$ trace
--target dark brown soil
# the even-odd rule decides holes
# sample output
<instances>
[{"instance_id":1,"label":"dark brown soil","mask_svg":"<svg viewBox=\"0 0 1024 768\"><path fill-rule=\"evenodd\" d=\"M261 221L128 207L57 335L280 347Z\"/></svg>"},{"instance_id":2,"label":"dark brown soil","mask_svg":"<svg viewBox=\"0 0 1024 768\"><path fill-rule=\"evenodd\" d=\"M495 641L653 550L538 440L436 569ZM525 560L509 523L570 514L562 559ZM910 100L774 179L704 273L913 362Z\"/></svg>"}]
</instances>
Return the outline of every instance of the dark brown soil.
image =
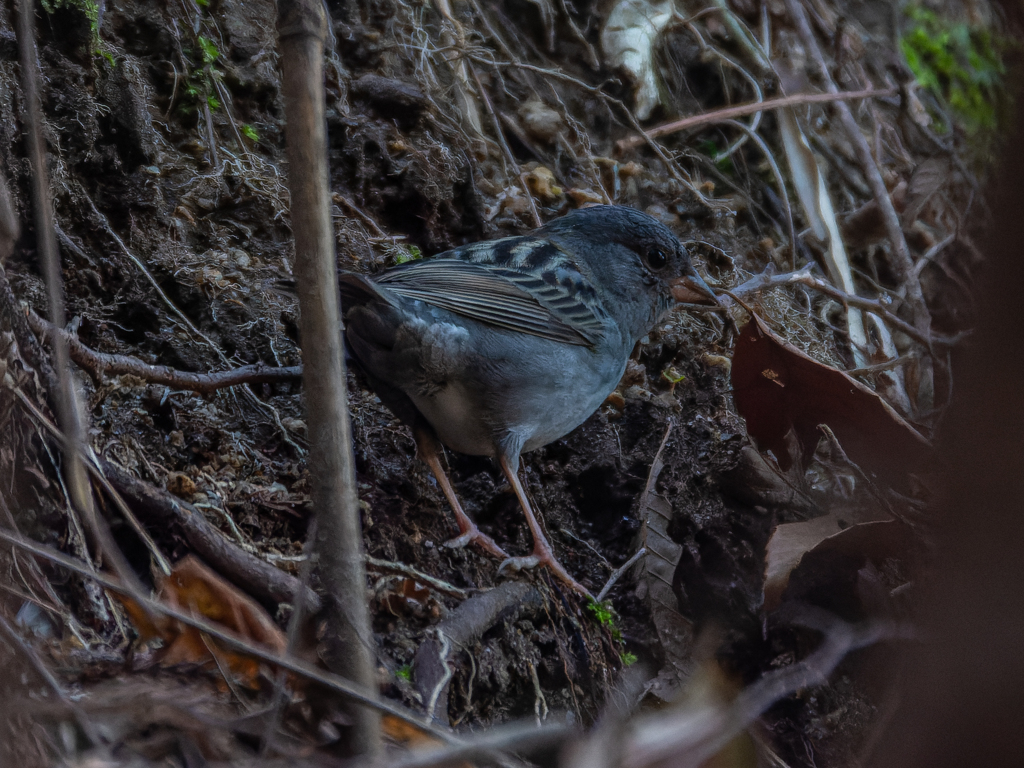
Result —
<instances>
[{"instance_id":1,"label":"dark brown soil","mask_svg":"<svg viewBox=\"0 0 1024 768\"><path fill-rule=\"evenodd\" d=\"M498 562L478 551L443 546L457 532L447 502L417 454L411 435L352 372L349 389L366 551L375 558L405 564L472 594L511 579L537 585L537 598L507 611L471 645L454 652L444 723L466 728L537 716L589 725L599 716L623 668L639 661L651 679L683 657L697 667L712 658L739 684L806 655L815 644L807 631L768 626L762 603L766 545L775 525L818 513L837 497L812 475L796 481L814 502L778 504L734 479L749 437L732 401L728 366L734 332L712 313L678 312L640 344L616 396L568 436L523 457L523 477L562 564L594 594L641 546L643 492L662 440L664 468L653 491L671 506L668 534L680 547L671 584L676 605L652 607L644 572L633 568L609 593L614 619L604 620L546 573L497 574ZM57 217L69 316L80 339L91 348L190 371L300 364L294 305L271 286L289 275L292 258L274 5L270 0L164 3L130 0L102 10L97 39L78 1L37 15L52 193ZM530 229L533 220L493 129L499 119L516 163L547 166L562 190L593 192L658 215L689 243L701 270L715 285L734 285L789 256L781 204L762 155L749 144L718 166L703 152L728 143L722 128L667 141L678 160L670 171L647 147L614 162L614 142L635 132L614 100L631 101L630 87L604 69L589 66L604 9L583 2L549 30L538 4L512 0L460 15L489 55L559 70L565 78L473 60L498 118L481 110L486 140L473 136L450 108L455 77L440 55L422 52L444 36L433 7L412 9L386 2L329 3L335 44L327 75L329 149L339 267L371 273L405 258ZM230 539L296 574L309 517L300 384L258 385L204 396L125 376L92 378L78 372L93 449L160 489L184 474L195 486L186 498ZM882 694L866 682L882 663L854 656L839 669L832 685L788 697L765 717L766 738L790 765L844 764L857 754ZM88 648L60 621L44 644L68 685L102 699L111 679L143 676L158 690L174 674L132 667L132 632L93 585L47 570L62 608L86 634ZM69 527L55 469L56 453L6 390L0 393L0 475L10 479L2 493L24 533L72 552L82 544ZM34 232L11 10L0 6L0 161L12 187L23 233L4 269L17 299L46 314ZM436 589L423 599L398 600L403 578L371 570L371 604L383 693L419 710L424 704L408 671L430 630L463 601ZM666 36L666 86L681 115L750 100L749 85L705 56L692 28L678 26ZM469 516L513 555L530 551L530 535L514 497L491 461L448 453L451 478ZM840 363L850 351L821 297L795 289L758 304L777 330L825 363ZM939 330L964 328L966 302L953 296L975 263L959 241L924 276ZM653 613L668 610L692 625L692 636L718 638L711 652L692 659L692 647L664 648ZM530 132L524 105L538 97L569 118L558 141ZM855 268L896 291L881 248L873 243L854 254ZM140 575L149 579L149 553L115 514L114 534ZM835 594L852 595L848 620L864 618L864 568L857 562ZM291 713L293 735L311 745L332 741L321 722ZM547 221L587 198L536 193L540 218ZM150 532L172 561L190 551L182 532L171 527ZM42 381L12 367L19 385L43 403ZM877 580L891 590L906 580L895 561ZM845 187L844 214L865 203L865 195ZM813 261L821 246L801 235L799 258ZM908 176L922 157L900 167L891 150L889 173ZM254 740L240 737L221 759L245 753ZM291 606L265 605L284 627ZM224 704L224 710L256 707L256 696ZM23 603L8 594L1 609L12 617ZM170 747L139 752L157 758L181 754ZM896 110L883 104L881 119L896 122ZM189 668L180 680L208 679ZM781 146L772 123L763 132Z\"/></svg>"}]
</instances>

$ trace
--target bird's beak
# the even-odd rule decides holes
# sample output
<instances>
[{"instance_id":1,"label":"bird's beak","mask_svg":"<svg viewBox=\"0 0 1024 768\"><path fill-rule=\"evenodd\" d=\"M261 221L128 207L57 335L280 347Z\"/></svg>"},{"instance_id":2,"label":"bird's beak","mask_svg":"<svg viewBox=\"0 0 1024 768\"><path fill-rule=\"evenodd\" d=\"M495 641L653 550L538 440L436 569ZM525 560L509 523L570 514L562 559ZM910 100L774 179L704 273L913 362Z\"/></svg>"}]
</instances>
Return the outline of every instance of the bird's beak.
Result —
<instances>
[{"instance_id":1,"label":"bird's beak","mask_svg":"<svg viewBox=\"0 0 1024 768\"><path fill-rule=\"evenodd\" d=\"M691 274L684 275L670 282L671 292L677 302L686 303L696 303L703 304L712 303L720 306L717 296L694 270Z\"/></svg>"}]
</instances>

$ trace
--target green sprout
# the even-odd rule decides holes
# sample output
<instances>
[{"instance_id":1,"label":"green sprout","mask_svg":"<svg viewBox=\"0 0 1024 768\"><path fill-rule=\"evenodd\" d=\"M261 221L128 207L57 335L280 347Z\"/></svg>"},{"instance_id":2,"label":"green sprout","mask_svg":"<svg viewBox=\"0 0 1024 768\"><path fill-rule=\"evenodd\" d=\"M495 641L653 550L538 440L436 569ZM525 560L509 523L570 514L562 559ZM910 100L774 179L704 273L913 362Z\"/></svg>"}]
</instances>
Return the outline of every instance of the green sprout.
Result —
<instances>
[{"instance_id":1,"label":"green sprout","mask_svg":"<svg viewBox=\"0 0 1024 768\"><path fill-rule=\"evenodd\" d=\"M715 164L719 170L726 174L731 174L734 169L731 156L729 155L722 156L719 149L718 144L714 139L706 139L700 144L699 148L701 152L709 157Z\"/></svg>"},{"instance_id":2,"label":"green sprout","mask_svg":"<svg viewBox=\"0 0 1024 768\"><path fill-rule=\"evenodd\" d=\"M252 125L248 124L243 124L241 128L242 134L247 138L255 142L259 140L259 135L256 129Z\"/></svg>"},{"instance_id":3,"label":"green sprout","mask_svg":"<svg viewBox=\"0 0 1024 768\"><path fill-rule=\"evenodd\" d=\"M676 385L684 381L686 377L674 367L671 366L662 371L661 377L673 385Z\"/></svg>"},{"instance_id":4,"label":"green sprout","mask_svg":"<svg viewBox=\"0 0 1024 768\"><path fill-rule=\"evenodd\" d=\"M620 654L620 659L624 666L628 667L633 665L638 661L638 657L634 654L630 652L624 652Z\"/></svg>"},{"instance_id":5,"label":"green sprout","mask_svg":"<svg viewBox=\"0 0 1024 768\"><path fill-rule=\"evenodd\" d=\"M223 106L216 94L217 84L223 74L216 65L222 54L213 40L199 34L196 38L197 47L187 51L190 58L190 71L185 79L184 94L187 98L181 103L181 108L186 114L195 111L199 105L205 103L210 110L217 111Z\"/></svg>"},{"instance_id":6,"label":"green sprout","mask_svg":"<svg viewBox=\"0 0 1024 768\"><path fill-rule=\"evenodd\" d=\"M587 607L594 615L597 620L601 625L609 630L612 637L616 642L621 642L622 638L621 631L616 625L615 621L616 615L613 607L610 601L599 602L592 600L588 602Z\"/></svg>"},{"instance_id":7,"label":"green sprout","mask_svg":"<svg viewBox=\"0 0 1024 768\"><path fill-rule=\"evenodd\" d=\"M219 58L220 53L214 42L203 36L198 36L197 40L200 46L202 53L203 65L212 65Z\"/></svg>"},{"instance_id":8,"label":"green sprout","mask_svg":"<svg viewBox=\"0 0 1024 768\"><path fill-rule=\"evenodd\" d=\"M409 664L405 664L397 669L395 673L398 678L407 682L411 682L412 678L412 666Z\"/></svg>"}]
</instances>

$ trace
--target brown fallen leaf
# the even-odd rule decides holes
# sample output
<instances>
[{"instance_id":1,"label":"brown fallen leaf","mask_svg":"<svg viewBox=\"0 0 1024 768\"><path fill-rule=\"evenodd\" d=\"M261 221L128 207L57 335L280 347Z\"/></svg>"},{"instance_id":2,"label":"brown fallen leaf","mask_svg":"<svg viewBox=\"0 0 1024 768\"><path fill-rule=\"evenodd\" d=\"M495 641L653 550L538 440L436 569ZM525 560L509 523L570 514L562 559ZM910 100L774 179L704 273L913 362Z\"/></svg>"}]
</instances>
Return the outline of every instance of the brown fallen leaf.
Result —
<instances>
[{"instance_id":1,"label":"brown fallen leaf","mask_svg":"<svg viewBox=\"0 0 1024 768\"><path fill-rule=\"evenodd\" d=\"M836 512L811 520L778 525L773 532L767 546L765 565L764 610L767 614L778 607L793 575L810 554L828 552L835 563L844 562L840 554L862 559L883 559L905 550L909 533L908 528L897 521L879 519L858 523L842 528Z\"/></svg>"},{"instance_id":2,"label":"brown fallen leaf","mask_svg":"<svg viewBox=\"0 0 1024 768\"><path fill-rule=\"evenodd\" d=\"M283 654L287 647L286 637L262 607L190 554L176 564L170 575L163 578L158 584L157 599L168 606L218 624L243 639ZM190 663L230 671L234 681L253 689L257 687L261 664L259 660L225 647L217 640L168 616L152 616L129 598L122 597L123 602L142 640L162 639L164 646L157 652L157 662L163 666Z\"/></svg>"},{"instance_id":3,"label":"brown fallen leaf","mask_svg":"<svg viewBox=\"0 0 1024 768\"><path fill-rule=\"evenodd\" d=\"M410 752L426 753L432 750L442 750L446 746L440 739L426 731L408 722L400 720L392 715L384 714L381 719L381 726L382 734L385 740ZM471 763L465 761L456 763L444 763L455 768L473 768Z\"/></svg>"},{"instance_id":4,"label":"brown fallen leaf","mask_svg":"<svg viewBox=\"0 0 1024 768\"><path fill-rule=\"evenodd\" d=\"M799 460L807 464L821 435L819 425L824 424L831 428L849 458L861 467L891 485L905 482L906 474L930 453L930 443L876 393L843 372L818 362L780 339L758 318L752 317L742 330L736 343L732 365L732 382L736 407L746 421L748 432L762 451L772 450L782 470L786 470ZM796 447L789 444L789 434L795 436Z\"/></svg>"}]
</instances>

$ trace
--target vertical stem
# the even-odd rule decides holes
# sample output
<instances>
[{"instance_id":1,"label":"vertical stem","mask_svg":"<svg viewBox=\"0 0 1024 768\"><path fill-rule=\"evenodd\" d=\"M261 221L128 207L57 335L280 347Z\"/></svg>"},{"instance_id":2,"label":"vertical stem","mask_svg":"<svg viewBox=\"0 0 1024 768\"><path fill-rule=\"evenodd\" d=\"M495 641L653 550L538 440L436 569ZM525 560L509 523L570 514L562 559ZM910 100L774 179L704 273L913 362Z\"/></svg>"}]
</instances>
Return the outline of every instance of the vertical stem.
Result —
<instances>
[{"instance_id":1,"label":"vertical stem","mask_svg":"<svg viewBox=\"0 0 1024 768\"><path fill-rule=\"evenodd\" d=\"M46 282L50 320L55 327L63 328L65 324L65 310L61 264L56 242L52 201L50 195L43 130L38 66L34 34L34 5L32 0L20 0L17 35L19 44L26 131L25 142L32 172L32 191L38 255ZM78 398L72 380L66 340L62 337L53 343L57 391L49 393L54 402L63 436L64 467L62 473L71 507L82 516L98 550L126 585L140 594L146 593L143 586L114 542L105 520L97 514L92 491L82 458L85 447L85 437Z\"/></svg>"},{"instance_id":2,"label":"vertical stem","mask_svg":"<svg viewBox=\"0 0 1024 768\"><path fill-rule=\"evenodd\" d=\"M375 653L366 600L366 583L347 398L333 233L330 215L323 60L328 21L321 0L279 0L277 29L279 35L287 132L288 175L296 255L294 271L301 314L300 323L304 369L304 393L310 440L309 468L312 484L311 495L317 518L316 563L320 581L327 594L325 609L328 626L327 664L333 670L369 690L376 690ZM373 755L380 753L380 725L378 712L355 704L350 711L353 722L350 745L354 754Z\"/></svg>"}]
</instances>

